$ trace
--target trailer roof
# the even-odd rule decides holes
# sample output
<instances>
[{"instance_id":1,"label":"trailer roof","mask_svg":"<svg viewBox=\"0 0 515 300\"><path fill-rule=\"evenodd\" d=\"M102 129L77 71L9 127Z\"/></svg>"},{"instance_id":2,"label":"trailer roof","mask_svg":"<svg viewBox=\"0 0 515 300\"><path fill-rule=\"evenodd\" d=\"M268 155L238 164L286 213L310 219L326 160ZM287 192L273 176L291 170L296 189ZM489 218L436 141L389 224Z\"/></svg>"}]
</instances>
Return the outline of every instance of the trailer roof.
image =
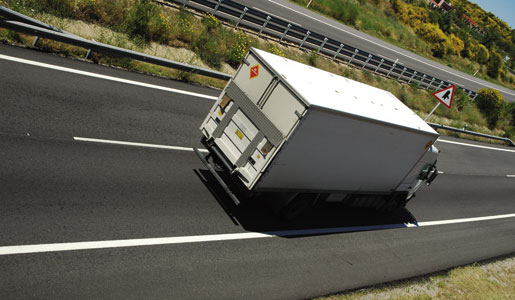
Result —
<instances>
[{"instance_id":1,"label":"trailer roof","mask_svg":"<svg viewBox=\"0 0 515 300\"><path fill-rule=\"evenodd\" d=\"M427 132L434 135L438 134L414 112L388 91L383 90L340 76L279 56L258 49L252 48L252 52L256 54L264 64L285 81L308 104L367 118Z\"/></svg>"}]
</instances>

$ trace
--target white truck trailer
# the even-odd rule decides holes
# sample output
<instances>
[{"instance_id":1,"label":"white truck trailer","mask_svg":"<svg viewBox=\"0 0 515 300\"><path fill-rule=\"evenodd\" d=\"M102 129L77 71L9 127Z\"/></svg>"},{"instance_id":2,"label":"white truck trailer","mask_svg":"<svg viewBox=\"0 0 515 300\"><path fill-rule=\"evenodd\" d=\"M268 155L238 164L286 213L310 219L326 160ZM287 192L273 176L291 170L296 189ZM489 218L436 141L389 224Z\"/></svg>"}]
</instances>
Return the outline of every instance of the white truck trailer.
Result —
<instances>
[{"instance_id":1,"label":"white truck trailer","mask_svg":"<svg viewBox=\"0 0 515 300\"><path fill-rule=\"evenodd\" d=\"M224 170L250 194L266 195L274 199L276 210L286 218L294 217L318 200L341 201L353 206L384 208L403 207L425 180L428 186L437 175L436 162L438 151L433 145L439 134L399 100L389 92L263 51L252 48L237 71L234 77L230 80L200 127L203 145L210 151L206 157L196 149L197 154L237 205L240 200L216 171Z\"/></svg>"}]
</instances>

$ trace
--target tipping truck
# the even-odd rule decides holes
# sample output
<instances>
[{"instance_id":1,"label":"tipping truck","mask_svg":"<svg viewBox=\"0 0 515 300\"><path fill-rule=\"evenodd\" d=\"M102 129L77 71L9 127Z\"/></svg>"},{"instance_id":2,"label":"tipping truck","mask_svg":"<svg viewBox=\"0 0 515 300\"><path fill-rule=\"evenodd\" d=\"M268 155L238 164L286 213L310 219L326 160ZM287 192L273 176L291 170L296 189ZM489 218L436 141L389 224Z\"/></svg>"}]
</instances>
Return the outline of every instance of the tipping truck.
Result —
<instances>
[{"instance_id":1,"label":"tipping truck","mask_svg":"<svg viewBox=\"0 0 515 300\"><path fill-rule=\"evenodd\" d=\"M404 207L423 183L430 185L437 175L436 161L439 151L433 144L440 135L391 93L380 89L257 49L251 48L234 76L227 84L200 127L202 135L201 141L208 151L207 156L195 149L196 153L232 200L238 205L240 200L234 191L234 182L251 196L273 199L272 206L277 213L287 219L296 217L318 201L341 201L352 207L372 207L382 210ZM219 172L225 172L228 176L220 176Z\"/></svg>"}]
</instances>

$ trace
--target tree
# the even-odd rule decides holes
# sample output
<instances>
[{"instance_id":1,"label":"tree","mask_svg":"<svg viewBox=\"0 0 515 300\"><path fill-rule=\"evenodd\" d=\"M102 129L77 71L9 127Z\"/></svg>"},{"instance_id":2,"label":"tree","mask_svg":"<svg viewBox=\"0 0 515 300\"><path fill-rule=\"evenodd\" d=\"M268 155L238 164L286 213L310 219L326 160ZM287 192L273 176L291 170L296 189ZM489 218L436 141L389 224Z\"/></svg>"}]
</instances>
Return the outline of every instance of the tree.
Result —
<instances>
[{"instance_id":1,"label":"tree","mask_svg":"<svg viewBox=\"0 0 515 300\"><path fill-rule=\"evenodd\" d=\"M497 79L500 73L504 63L501 55L495 52L492 52L489 59L487 69L487 74L491 77L495 79Z\"/></svg>"},{"instance_id":2,"label":"tree","mask_svg":"<svg viewBox=\"0 0 515 300\"><path fill-rule=\"evenodd\" d=\"M432 52L435 57L443 57L447 52L447 50L450 46L447 38L440 28L436 25L429 23L424 23L415 28L417 34L419 34L431 47Z\"/></svg>"},{"instance_id":3,"label":"tree","mask_svg":"<svg viewBox=\"0 0 515 300\"><path fill-rule=\"evenodd\" d=\"M502 113L504 105L504 100L502 96L498 90L492 89L483 88L478 91L478 94L475 100L476 105L483 115L484 115L488 122L488 124L491 129L495 128L498 120Z\"/></svg>"},{"instance_id":4,"label":"tree","mask_svg":"<svg viewBox=\"0 0 515 300\"><path fill-rule=\"evenodd\" d=\"M488 49L484 46L485 45L479 44L476 51L476 56L475 54L476 59L480 64L484 64L488 62L489 58L490 55Z\"/></svg>"},{"instance_id":5,"label":"tree","mask_svg":"<svg viewBox=\"0 0 515 300\"><path fill-rule=\"evenodd\" d=\"M464 42L457 36L453 34L450 34L450 42L451 48L454 53L453 54L460 56L464 48Z\"/></svg>"}]
</instances>

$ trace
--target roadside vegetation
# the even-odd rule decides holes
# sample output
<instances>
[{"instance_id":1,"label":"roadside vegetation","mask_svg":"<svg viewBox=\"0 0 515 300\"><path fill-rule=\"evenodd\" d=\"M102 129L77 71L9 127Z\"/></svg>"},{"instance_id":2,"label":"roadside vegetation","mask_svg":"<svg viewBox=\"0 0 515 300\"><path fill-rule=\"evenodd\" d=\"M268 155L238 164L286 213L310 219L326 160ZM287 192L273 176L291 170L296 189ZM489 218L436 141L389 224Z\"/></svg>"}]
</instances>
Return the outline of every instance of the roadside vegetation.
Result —
<instances>
[{"instance_id":1,"label":"roadside vegetation","mask_svg":"<svg viewBox=\"0 0 515 300\"><path fill-rule=\"evenodd\" d=\"M448 66L510 88L515 88L515 75L508 69L515 70L515 32L504 22L491 13L484 11L477 5L466 0L455 0L451 1L453 9L449 10L434 8L425 0L313 0L309 8L369 34L426 57ZM305 7L310 0L290 0ZM506 56L512 57L507 63L503 62Z\"/></svg>"},{"instance_id":2,"label":"roadside vegetation","mask_svg":"<svg viewBox=\"0 0 515 300\"><path fill-rule=\"evenodd\" d=\"M317 300L364 300L375 299L388 300L392 299L401 300L432 300L447 299L466 300L470 299L479 300L488 300L492 299L503 300L515 299L515 258L512 257L488 263L477 264L456 268L442 274L435 275L418 279L408 280L386 285L328 297L317 298Z\"/></svg>"},{"instance_id":3,"label":"roadside vegetation","mask_svg":"<svg viewBox=\"0 0 515 300\"><path fill-rule=\"evenodd\" d=\"M314 52L307 53L296 48L277 43L269 39L258 39L254 33L235 29L212 16L195 14L186 10L159 4L148 0L0 0L0 4L80 36L116 46L191 64L214 69L233 74L250 47L255 47L317 67L391 92L423 118L437 104L430 91L419 88L416 84L408 85L376 75L372 72L358 69L334 62ZM461 90L456 92L452 110L440 106L429 121L456 127L515 139L515 105L506 103L498 92L491 90L484 90L473 104ZM195 83L221 88L225 85L224 81L157 66L124 58L119 58L93 53L91 59L95 62ZM85 57L88 50L44 39L39 39L37 46L43 50L81 58ZM0 28L0 39L6 42L32 47L33 37ZM397 32L393 27L392 34Z\"/></svg>"}]
</instances>

